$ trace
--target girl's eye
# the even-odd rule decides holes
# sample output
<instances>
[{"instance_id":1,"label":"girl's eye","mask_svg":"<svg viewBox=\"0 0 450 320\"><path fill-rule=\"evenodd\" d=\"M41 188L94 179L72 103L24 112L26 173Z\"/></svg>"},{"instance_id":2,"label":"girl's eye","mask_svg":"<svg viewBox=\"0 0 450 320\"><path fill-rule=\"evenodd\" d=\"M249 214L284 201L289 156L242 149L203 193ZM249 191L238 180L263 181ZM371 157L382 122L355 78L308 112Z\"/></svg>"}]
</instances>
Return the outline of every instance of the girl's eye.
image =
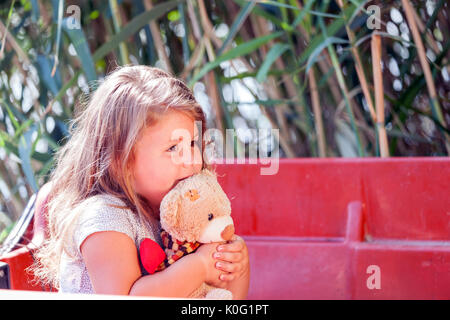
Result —
<instances>
[{"instance_id":1,"label":"girl's eye","mask_svg":"<svg viewBox=\"0 0 450 320\"><path fill-rule=\"evenodd\" d=\"M166 151L172 152L177 151L178 147L177 149L178 145L175 145L171 147ZM191 147L195 147L196 141L197 140L192 140L191 143Z\"/></svg>"},{"instance_id":2,"label":"girl's eye","mask_svg":"<svg viewBox=\"0 0 450 320\"><path fill-rule=\"evenodd\" d=\"M209 213L208 215L208 219L210 222L213 218L214 217L212 213Z\"/></svg>"},{"instance_id":3,"label":"girl's eye","mask_svg":"<svg viewBox=\"0 0 450 320\"><path fill-rule=\"evenodd\" d=\"M167 150L171 152L176 151L176 147L179 145L175 145L171 147Z\"/></svg>"}]
</instances>

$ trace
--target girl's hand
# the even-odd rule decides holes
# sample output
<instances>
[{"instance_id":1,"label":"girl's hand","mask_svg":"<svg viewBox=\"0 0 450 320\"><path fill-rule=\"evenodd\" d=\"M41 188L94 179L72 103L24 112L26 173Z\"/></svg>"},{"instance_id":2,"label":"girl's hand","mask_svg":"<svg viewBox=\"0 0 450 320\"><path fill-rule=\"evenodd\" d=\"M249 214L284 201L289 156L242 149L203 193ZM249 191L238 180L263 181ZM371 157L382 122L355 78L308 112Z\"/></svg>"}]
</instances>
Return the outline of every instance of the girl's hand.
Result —
<instances>
[{"instance_id":1,"label":"girl's hand","mask_svg":"<svg viewBox=\"0 0 450 320\"><path fill-rule=\"evenodd\" d=\"M249 274L249 263L248 250L246 245L244 241L240 236L234 235L231 241L223 244L221 244L217 247L217 251L213 257L220 261L216 261L216 269L227 272L220 275L220 279L227 282L230 282L243 276Z\"/></svg>"},{"instance_id":2,"label":"girl's hand","mask_svg":"<svg viewBox=\"0 0 450 320\"><path fill-rule=\"evenodd\" d=\"M203 263L204 268L205 280L206 283L212 286L220 288L225 288L227 282L221 281L220 276L224 273L215 267L216 260L213 257L213 255L216 251L218 244L216 243L212 243L210 244L203 244L196 250L194 254L200 257Z\"/></svg>"}]
</instances>

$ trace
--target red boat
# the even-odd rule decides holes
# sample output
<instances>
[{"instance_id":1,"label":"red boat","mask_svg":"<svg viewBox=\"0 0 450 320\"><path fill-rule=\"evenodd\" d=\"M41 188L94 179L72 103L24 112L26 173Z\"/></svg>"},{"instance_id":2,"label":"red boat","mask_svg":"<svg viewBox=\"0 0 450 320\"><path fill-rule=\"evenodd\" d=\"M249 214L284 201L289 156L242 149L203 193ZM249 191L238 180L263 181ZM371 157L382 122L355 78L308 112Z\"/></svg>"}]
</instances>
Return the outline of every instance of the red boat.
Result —
<instances>
[{"instance_id":1,"label":"red boat","mask_svg":"<svg viewBox=\"0 0 450 320\"><path fill-rule=\"evenodd\" d=\"M243 236L249 249L251 272L249 299L450 299L450 158L346 158L329 158L325 159L280 159L276 175L261 175L264 164L246 159L246 164L217 164L218 180L231 200L232 212L236 225L236 233ZM23 215L4 245L0 260L0 288L27 290L44 290L39 286L33 285L24 269L33 262L29 240L40 232L33 232L33 221L35 196L33 196Z\"/></svg>"}]
</instances>

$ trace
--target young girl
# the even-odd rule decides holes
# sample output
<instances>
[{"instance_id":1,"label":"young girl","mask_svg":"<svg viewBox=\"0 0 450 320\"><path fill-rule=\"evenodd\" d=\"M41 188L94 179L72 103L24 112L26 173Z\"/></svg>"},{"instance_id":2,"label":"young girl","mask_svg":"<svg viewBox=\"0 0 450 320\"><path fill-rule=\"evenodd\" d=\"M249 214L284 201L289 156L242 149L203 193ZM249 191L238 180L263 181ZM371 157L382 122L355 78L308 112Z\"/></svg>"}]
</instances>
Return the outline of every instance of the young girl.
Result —
<instances>
[{"instance_id":1,"label":"young girl","mask_svg":"<svg viewBox=\"0 0 450 320\"><path fill-rule=\"evenodd\" d=\"M86 109L79 114L70 126L71 138L58 152L56 158L56 167L51 176L51 187L47 204L47 239L35 255L38 262L33 271L40 280L57 288L62 292L137 295L169 297L187 297L203 282L232 291L234 299L245 299L249 283L248 251L244 242L238 235L231 242L223 244L204 244L193 253L182 258L170 267L151 275L146 274L140 263L138 253L140 242L145 238L151 238L161 245L159 215L159 206L162 199L179 181L192 175L207 167L197 143L199 129L194 124L200 120L202 134L206 129L204 114L190 91L183 82L158 69L146 66L129 66L120 68L108 76L92 96ZM192 139L172 141L172 133L180 128L190 133ZM191 152L189 157L182 153L187 151Z\"/></svg>"}]
</instances>

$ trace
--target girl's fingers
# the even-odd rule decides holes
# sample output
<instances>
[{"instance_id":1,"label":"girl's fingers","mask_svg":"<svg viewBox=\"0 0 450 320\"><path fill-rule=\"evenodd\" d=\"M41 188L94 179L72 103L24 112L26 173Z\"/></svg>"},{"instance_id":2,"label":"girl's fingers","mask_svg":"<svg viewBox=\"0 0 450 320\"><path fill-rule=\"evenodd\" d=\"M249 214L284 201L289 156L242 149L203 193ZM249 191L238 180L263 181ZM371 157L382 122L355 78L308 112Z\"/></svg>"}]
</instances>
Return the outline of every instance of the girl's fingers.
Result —
<instances>
[{"instance_id":1,"label":"girl's fingers","mask_svg":"<svg viewBox=\"0 0 450 320\"><path fill-rule=\"evenodd\" d=\"M240 266L239 264L231 263L224 261L217 261L215 265L217 269L230 273L236 273L240 271Z\"/></svg>"},{"instance_id":2,"label":"girl's fingers","mask_svg":"<svg viewBox=\"0 0 450 320\"><path fill-rule=\"evenodd\" d=\"M239 240L236 240L229 243L222 244L217 247L217 251L222 252L238 252L243 250L244 248L244 244L243 242Z\"/></svg>"},{"instance_id":3,"label":"girl's fingers","mask_svg":"<svg viewBox=\"0 0 450 320\"><path fill-rule=\"evenodd\" d=\"M240 262L243 258L243 256L241 252L217 252L215 253L214 254L214 258L225 261L230 262Z\"/></svg>"},{"instance_id":4,"label":"girl's fingers","mask_svg":"<svg viewBox=\"0 0 450 320\"><path fill-rule=\"evenodd\" d=\"M221 274L219 278L222 281L229 282L234 280L235 279L235 275L234 274L224 273L225 274Z\"/></svg>"}]
</instances>

